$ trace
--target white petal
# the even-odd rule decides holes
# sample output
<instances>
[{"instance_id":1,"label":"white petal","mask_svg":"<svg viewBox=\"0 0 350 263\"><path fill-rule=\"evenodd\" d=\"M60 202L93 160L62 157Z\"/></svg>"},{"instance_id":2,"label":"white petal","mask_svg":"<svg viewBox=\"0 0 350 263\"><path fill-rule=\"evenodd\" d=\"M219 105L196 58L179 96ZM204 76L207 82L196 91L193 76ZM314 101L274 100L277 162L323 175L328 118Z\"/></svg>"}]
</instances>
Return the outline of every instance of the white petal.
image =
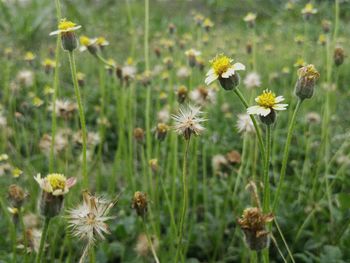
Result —
<instances>
[{"instance_id":1,"label":"white petal","mask_svg":"<svg viewBox=\"0 0 350 263\"><path fill-rule=\"evenodd\" d=\"M275 104L273 107L274 110L286 110L286 107L289 105L287 104Z\"/></svg>"},{"instance_id":2,"label":"white petal","mask_svg":"<svg viewBox=\"0 0 350 263\"><path fill-rule=\"evenodd\" d=\"M62 31L61 30L57 30L52 32L48 35L50 36L57 35L61 33Z\"/></svg>"},{"instance_id":3,"label":"white petal","mask_svg":"<svg viewBox=\"0 0 350 263\"><path fill-rule=\"evenodd\" d=\"M278 103L283 101L284 99L284 97L283 96L279 96L275 98L275 103Z\"/></svg>"},{"instance_id":4,"label":"white petal","mask_svg":"<svg viewBox=\"0 0 350 263\"><path fill-rule=\"evenodd\" d=\"M214 74L215 72L213 68L212 68L206 73L206 77L207 76Z\"/></svg>"},{"instance_id":5,"label":"white petal","mask_svg":"<svg viewBox=\"0 0 350 263\"><path fill-rule=\"evenodd\" d=\"M205 80L205 82L208 86L209 85L219 77L215 74L211 74L213 75L209 75Z\"/></svg>"},{"instance_id":6,"label":"white petal","mask_svg":"<svg viewBox=\"0 0 350 263\"><path fill-rule=\"evenodd\" d=\"M260 115L265 117L266 116L269 114L270 114L271 110L270 108L265 108L261 107L260 111Z\"/></svg>"},{"instance_id":7,"label":"white petal","mask_svg":"<svg viewBox=\"0 0 350 263\"><path fill-rule=\"evenodd\" d=\"M236 73L235 72L235 71L233 67L230 68L220 76L223 78L228 78Z\"/></svg>"},{"instance_id":8,"label":"white petal","mask_svg":"<svg viewBox=\"0 0 350 263\"><path fill-rule=\"evenodd\" d=\"M239 63L235 63L233 66L234 70L245 70L245 66L241 63L237 62Z\"/></svg>"},{"instance_id":9,"label":"white petal","mask_svg":"<svg viewBox=\"0 0 350 263\"><path fill-rule=\"evenodd\" d=\"M261 107L259 106L252 106L248 108L247 109L247 113L251 115L255 114L259 114L260 110Z\"/></svg>"}]
</instances>

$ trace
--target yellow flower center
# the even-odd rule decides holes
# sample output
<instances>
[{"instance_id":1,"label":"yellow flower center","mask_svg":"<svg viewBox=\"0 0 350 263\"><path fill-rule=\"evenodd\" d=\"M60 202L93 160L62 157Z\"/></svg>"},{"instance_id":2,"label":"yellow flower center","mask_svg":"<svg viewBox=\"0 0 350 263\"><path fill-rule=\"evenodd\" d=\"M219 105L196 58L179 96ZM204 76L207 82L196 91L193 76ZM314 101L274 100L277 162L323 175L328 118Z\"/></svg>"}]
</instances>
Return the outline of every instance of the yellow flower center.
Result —
<instances>
[{"instance_id":1,"label":"yellow flower center","mask_svg":"<svg viewBox=\"0 0 350 263\"><path fill-rule=\"evenodd\" d=\"M53 191L58 190L64 190L66 185L66 177L62 174L52 173L54 174L49 174L46 178L49 183L51 186L53 190Z\"/></svg>"},{"instance_id":2,"label":"yellow flower center","mask_svg":"<svg viewBox=\"0 0 350 263\"><path fill-rule=\"evenodd\" d=\"M257 102L260 106L268 108L272 108L276 103L275 98L276 98L275 94L270 91L266 90L259 96L258 97Z\"/></svg>"},{"instance_id":3,"label":"yellow flower center","mask_svg":"<svg viewBox=\"0 0 350 263\"><path fill-rule=\"evenodd\" d=\"M231 67L231 59L228 57L223 55L219 55L211 61L212 67L215 73L216 74L220 76L225 72Z\"/></svg>"},{"instance_id":4,"label":"yellow flower center","mask_svg":"<svg viewBox=\"0 0 350 263\"><path fill-rule=\"evenodd\" d=\"M105 38L103 37L98 37L96 43L99 45L105 45L107 42Z\"/></svg>"},{"instance_id":5,"label":"yellow flower center","mask_svg":"<svg viewBox=\"0 0 350 263\"><path fill-rule=\"evenodd\" d=\"M81 36L80 39L80 41L81 45L85 46L89 46L90 44L90 39L89 38L85 36Z\"/></svg>"},{"instance_id":6,"label":"yellow flower center","mask_svg":"<svg viewBox=\"0 0 350 263\"><path fill-rule=\"evenodd\" d=\"M65 31L75 27L77 25L73 22L69 21L65 19L63 19L59 22L58 29L61 30Z\"/></svg>"},{"instance_id":7,"label":"yellow flower center","mask_svg":"<svg viewBox=\"0 0 350 263\"><path fill-rule=\"evenodd\" d=\"M305 9L306 12L312 12L313 10L313 5L311 3L307 3L309 4L306 4Z\"/></svg>"}]
</instances>

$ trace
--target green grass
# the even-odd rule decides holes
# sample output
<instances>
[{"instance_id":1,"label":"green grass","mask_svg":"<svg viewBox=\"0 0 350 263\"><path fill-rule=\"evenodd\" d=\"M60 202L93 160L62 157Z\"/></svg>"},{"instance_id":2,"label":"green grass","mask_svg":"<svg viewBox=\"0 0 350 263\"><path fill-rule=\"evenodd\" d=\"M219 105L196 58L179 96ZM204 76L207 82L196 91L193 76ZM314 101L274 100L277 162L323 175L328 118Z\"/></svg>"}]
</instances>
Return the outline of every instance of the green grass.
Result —
<instances>
[{"instance_id":1,"label":"green grass","mask_svg":"<svg viewBox=\"0 0 350 263\"><path fill-rule=\"evenodd\" d=\"M149 37L145 39L145 14L144 1L123 0L117 1L60 1L62 15L82 26L75 34L93 37L103 36L111 43L99 53L100 59L86 52L74 51L77 71L85 74L84 85L79 87L84 108L80 115L77 109L68 120L58 116L52 127L53 113L48 109L54 97L76 102L76 90L73 84L68 55L59 45L57 58L60 66L50 73L45 73L41 63L46 58L55 59L56 38L48 35L57 28L55 1L33 0L26 6L8 1L1 2L0 27L3 33L1 40L0 111L7 123L0 128L0 152L8 155L10 159L0 161L0 185L3 190L0 195L0 262L34 262L36 252L26 255L16 246L23 243L23 224L12 216L7 209L11 204L7 197L7 189L12 183L20 186L29 194L20 211L25 218L30 214L39 215L40 188L33 178L38 172L44 177L50 172L62 173L69 177L76 177L78 182L65 196L64 207L59 216L51 219L42 262L78 262L86 242L73 237L67 229L67 211L82 202L81 191L87 188L92 193L112 199L119 195L119 201L109 214L116 217L108 221L110 232L105 241L99 241L87 259L91 262L155 262L151 250L143 257L135 249L140 234L146 233L151 241L154 235L160 244L155 250L160 262L174 262L178 251L179 262L264 262L292 262L291 253L295 262L350 262L350 232L349 152L350 142L349 91L348 87L350 66L347 57L341 66L336 67L333 62L333 51L336 46L341 45L348 55L350 5L346 2L340 4L339 29L335 35L335 3L331 1L312 1L319 12L306 23L300 13L307 1L299 1L291 11L285 11L283 1L149 1ZM271 148L270 163L267 167L255 135L239 133L236 126L237 115L246 112L235 92L223 90L217 80L211 87L216 95L216 102L203 105L205 131L200 136L191 136L187 156L185 152L187 141L171 128L163 141L158 141L155 134L158 112L165 108L172 114L177 114L180 104L175 93L179 86L185 85L190 92L201 86L207 88L204 82L210 59L223 52L246 66L246 71L240 71L241 82L239 88L250 105L254 105L254 98L267 88L284 97L289 109L277 113L277 121L271 128ZM264 211L274 213L275 221L267 225L271 239L268 251L253 253L244 242L244 234L237 222L245 208L258 205L246 185L252 181L256 184L261 205L265 201ZM297 101L294 91L298 71L294 64L298 58L315 65L320 74L313 97L303 102L297 115L279 198L275 200L280 177L288 131ZM76 142L75 133L79 131L82 112L86 120L87 131L96 133L99 137L97 145L87 144L87 187L83 180L82 144ZM123 67L131 57L137 70L137 77L128 83L122 82L105 68L104 59L114 59L118 68ZM65 146L52 156L50 168L50 148L45 154L39 144L45 134L51 136L53 126L56 133L56 141L62 129L70 129ZM214 171L212 160L215 155L224 155L233 150L239 151L242 162L222 167L219 174ZM135 190L148 194L148 212L142 220L130 206ZM189 68L185 52L192 47L202 52L205 69ZM215 24L208 34L194 23L192 11L201 13ZM322 31L321 22L324 18L332 21L328 46L322 46L316 42ZM262 86L248 90L242 81L254 68L260 74ZM18 79L18 73L29 69L34 75L34 82L26 87ZM150 84L146 86L141 83L148 62L150 71L160 64L163 68L150 78ZM255 30L246 27L243 17L250 11L258 13ZM270 209L267 205L264 197L264 175L270 190ZM138 126L145 131L144 139L138 142L134 137L134 130ZM31 65L23 60L26 51L34 52L37 56ZM179 77L176 72L185 65L192 76L185 78ZM44 218L39 218L33 227L24 222L25 228L42 229ZM306 118L311 111L320 116L320 122L312 123ZM187 179L188 194L187 203L183 197L183 174ZM304 45L295 44L294 37L306 32ZM158 159L158 169L154 172L149 165L149 159ZM166 57L173 58L173 67L168 70L163 62ZM255 53L247 53L245 44L255 42ZM45 93L45 86L54 88L57 83L57 94ZM266 150L265 126L258 120ZM179 247L180 220L184 222L182 242ZM176 25L176 32L170 36L167 28L170 23ZM172 52L163 45L168 40L173 41L174 47ZM39 97L44 103L38 107L33 104L33 97ZM24 172L17 178L12 176L14 167ZM11 58L7 58L5 49L11 47L13 51ZM155 55L154 48L160 48L161 54L159 58ZM325 89L327 81L335 87L330 90ZM170 117L166 124L171 127L175 123ZM182 50L178 45L181 41L186 45ZM145 52L149 54L149 62L145 61ZM188 99L183 105L196 103ZM288 68L289 73L283 74L282 68Z\"/></svg>"}]
</instances>

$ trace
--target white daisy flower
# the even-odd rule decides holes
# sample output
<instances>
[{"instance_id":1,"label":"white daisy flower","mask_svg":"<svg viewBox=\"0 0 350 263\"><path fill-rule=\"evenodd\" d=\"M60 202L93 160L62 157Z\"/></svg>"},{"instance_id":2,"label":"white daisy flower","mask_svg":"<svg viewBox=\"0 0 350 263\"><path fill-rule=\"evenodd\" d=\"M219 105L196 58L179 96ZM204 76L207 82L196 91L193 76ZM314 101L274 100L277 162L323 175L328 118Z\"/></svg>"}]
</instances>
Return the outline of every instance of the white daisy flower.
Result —
<instances>
[{"instance_id":1,"label":"white daisy flower","mask_svg":"<svg viewBox=\"0 0 350 263\"><path fill-rule=\"evenodd\" d=\"M174 129L178 134L182 135L186 138L184 139L189 139L192 134L199 135L203 132L205 128L200 124L205 121L205 119L198 116L202 114L202 111L200 111L200 107L197 107L189 105L186 107L180 107L178 115L174 115L172 116L175 121Z\"/></svg>"},{"instance_id":2,"label":"white daisy flower","mask_svg":"<svg viewBox=\"0 0 350 263\"><path fill-rule=\"evenodd\" d=\"M241 70L245 70L245 66L241 63L237 62L239 63L232 64L233 61L234 60L222 54L218 55L214 58L214 59L210 61L211 65L211 69L207 72L205 82L208 86L209 85L214 81L221 78L227 79L234 75L236 71Z\"/></svg>"},{"instance_id":3,"label":"white daisy flower","mask_svg":"<svg viewBox=\"0 0 350 263\"><path fill-rule=\"evenodd\" d=\"M69 21L65 19L61 19L58 26L58 30L54 31L50 33L50 36L55 35L59 35L57 34L72 32L77 30L81 28L81 26L76 24L73 22Z\"/></svg>"},{"instance_id":4,"label":"white daisy flower","mask_svg":"<svg viewBox=\"0 0 350 263\"><path fill-rule=\"evenodd\" d=\"M251 115L252 114L256 114L264 117L270 114L273 110L279 111L286 110L287 105L289 104L280 104L280 102L284 101L284 100L283 96L277 96L272 92L267 89L263 91L263 93L256 98L255 99L258 105L256 106L252 106L247 109L247 113Z\"/></svg>"}]
</instances>

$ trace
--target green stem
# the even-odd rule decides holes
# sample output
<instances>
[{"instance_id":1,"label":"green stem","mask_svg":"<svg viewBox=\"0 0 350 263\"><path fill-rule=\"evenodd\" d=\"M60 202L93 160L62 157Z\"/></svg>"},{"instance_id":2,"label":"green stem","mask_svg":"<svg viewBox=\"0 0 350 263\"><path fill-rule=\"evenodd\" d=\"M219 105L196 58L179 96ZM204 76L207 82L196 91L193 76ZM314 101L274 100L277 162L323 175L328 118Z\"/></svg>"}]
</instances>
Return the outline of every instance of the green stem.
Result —
<instances>
[{"instance_id":1,"label":"green stem","mask_svg":"<svg viewBox=\"0 0 350 263\"><path fill-rule=\"evenodd\" d=\"M28 254L26 250L28 246L28 242L27 237L25 225L23 219L23 214L20 208L19 209L19 217L22 230L24 246L24 262L27 263L28 261Z\"/></svg>"},{"instance_id":2,"label":"green stem","mask_svg":"<svg viewBox=\"0 0 350 263\"><path fill-rule=\"evenodd\" d=\"M269 174L270 157L271 147L271 125L266 125L266 151L264 169L263 177L264 183L263 202L263 210L264 212L268 212L270 207L270 193Z\"/></svg>"},{"instance_id":3,"label":"green stem","mask_svg":"<svg viewBox=\"0 0 350 263\"><path fill-rule=\"evenodd\" d=\"M260 129L259 128L256 120L254 116L252 115L250 115L250 117L253 123L256 133L256 134L258 138L259 146L261 153L263 159L265 159L265 150L262 138ZM238 88L235 88L234 91L241 101L245 108L248 108L249 106L246 100L243 95L239 90Z\"/></svg>"},{"instance_id":4,"label":"green stem","mask_svg":"<svg viewBox=\"0 0 350 263\"><path fill-rule=\"evenodd\" d=\"M42 234L40 242L39 250L37 255L36 258L36 263L40 263L42 259L44 248L45 243L48 230L50 221L50 217L45 217L45 219Z\"/></svg>"},{"instance_id":5,"label":"green stem","mask_svg":"<svg viewBox=\"0 0 350 263\"><path fill-rule=\"evenodd\" d=\"M185 217L187 208L187 204L188 200L187 201L188 195L187 176L187 159L190 140L189 138L186 142L185 151L183 162L183 171L182 175L183 191L183 204L181 216L180 220L179 233L177 245L178 245L176 253L175 262L178 263L178 260L181 253L182 245L183 232Z\"/></svg>"},{"instance_id":6,"label":"green stem","mask_svg":"<svg viewBox=\"0 0 350 263\"><path fill-rule=\"evenodd\" d=\"M53 87L54 90L52 98L52 114L51 119L52 117L51 132L51 146L50 150L49 167L49 172L52 173L54 169L54 151L55 139L57 123L56 118L56 102L58 90L59 74L59 61L61 49L61 38L58 34L56 42L55 59L55 65L56 65L55 69ZM56 9L57 21L59 22L61 18L61 13L60 2L61 1L57 0L55 1L56 5Z\"/></svg>"},{"instance_id":7,"label":"green stem","mask_svg":"<svg viewBox=\"0 0 350 263\"><path fill-rule=\"evenodd\" d=\"M145 22L145 26L144 31L145 29L144 36L144 47L145 65L146 71L150 70L149 69L149 42L148 44L149 38L149 0L145 0L145 19L144 24Z\"/></svg>"},{"instance_id":8,"label":"green stem","mask_svg":"<svg viewBox=\"0 0 350 263\"><path fill-rule=\"evenodd\" d=\"M272 208L272 212L274 212L277 206L279 199L283 183L284 178L286 173L287 163L289 154L289 150L293 133L295 125L296 119L297 114L303 101L299 99L296 106L294 111L292 117L288 131L283 157L281 170L280 172L280 176L278 184L277 189Z\"/></svg>"},{"instance_id":9,"label":"green stem","mask_svg":"<svg viewBox=\"0 0 350 263\"><path fill-rule=\"evenodd\" d=\"M85 119L83 106L82 102L79 88L76 73L76 67L75 62L74 55L73 51L68 53L69 57L69 60L72 78L73 83L78 106L79 115L82 132L83 150L83 165L82 169L83 179L83 187L86 188L88 187L87 163L86 152L87 137L87 133Z\"/></svg>"}]
</instances>

